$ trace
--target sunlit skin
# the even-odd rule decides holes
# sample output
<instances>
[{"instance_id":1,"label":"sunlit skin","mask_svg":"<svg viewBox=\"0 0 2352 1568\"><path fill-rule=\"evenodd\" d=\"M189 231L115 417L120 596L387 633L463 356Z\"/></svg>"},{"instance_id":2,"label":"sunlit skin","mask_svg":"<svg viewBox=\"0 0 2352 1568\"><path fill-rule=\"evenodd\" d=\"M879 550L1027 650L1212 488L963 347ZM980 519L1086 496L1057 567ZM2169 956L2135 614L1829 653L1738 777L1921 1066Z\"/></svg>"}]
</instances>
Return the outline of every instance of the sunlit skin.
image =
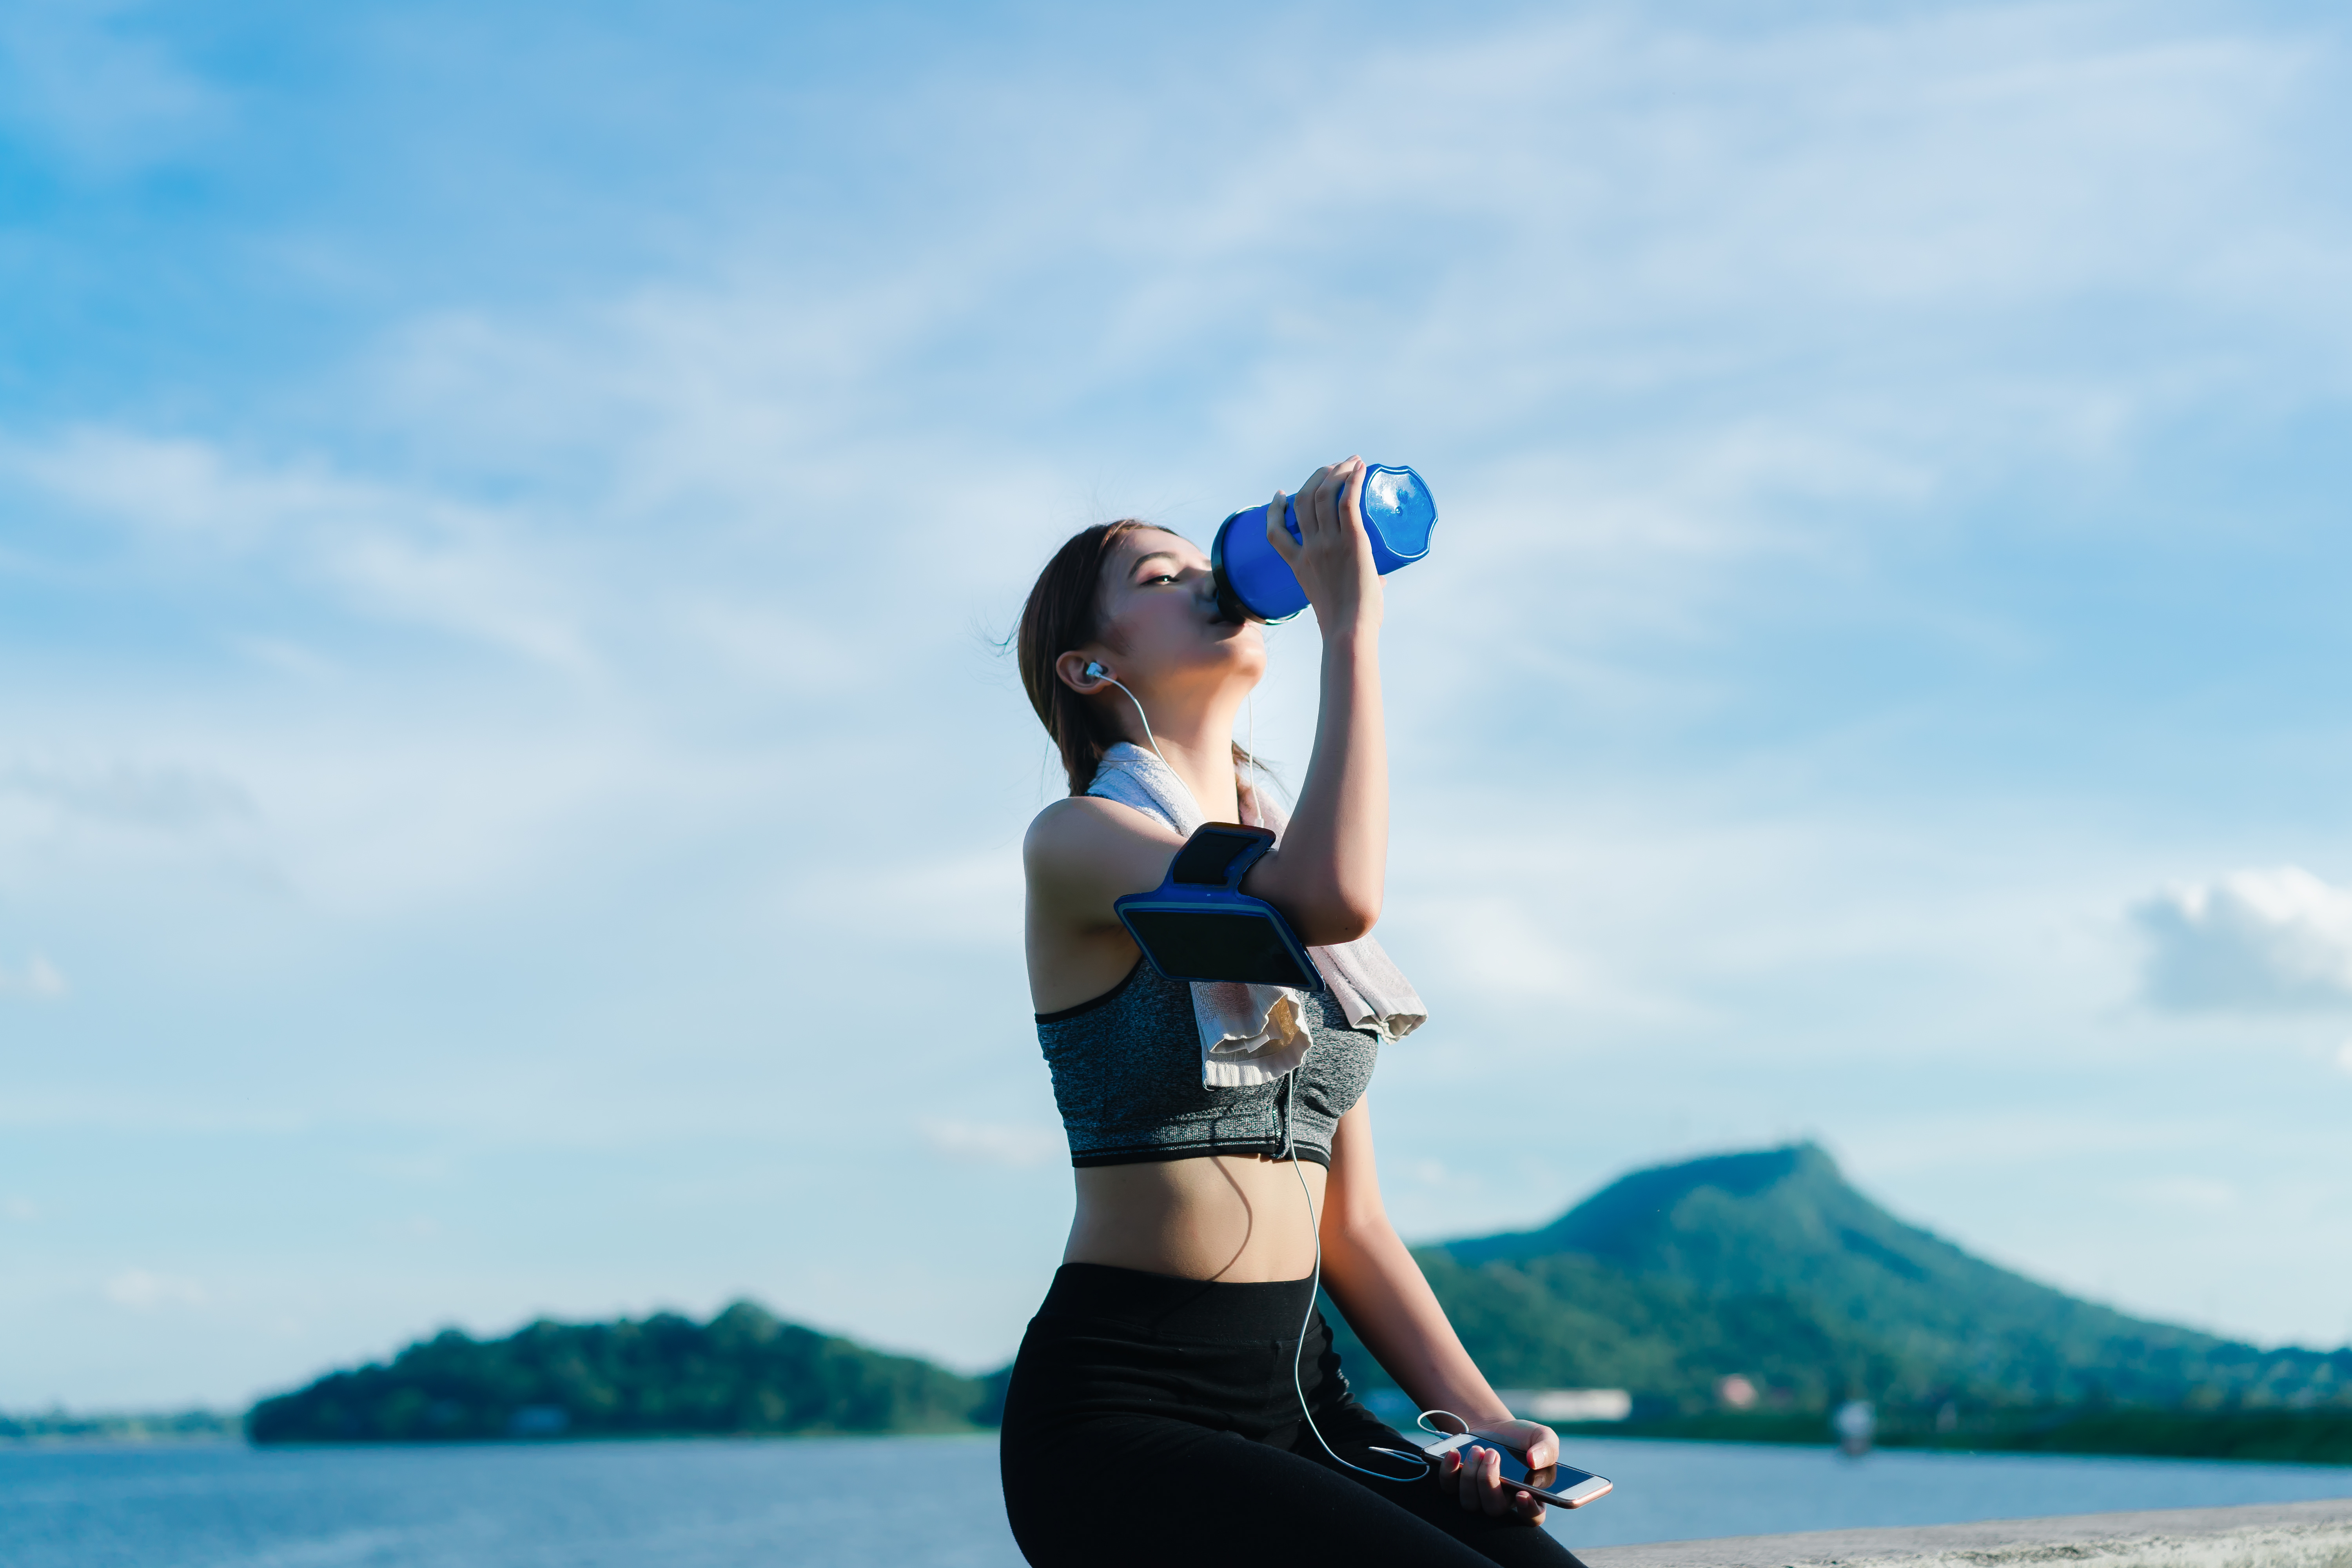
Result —
<instances>
[{"instance_id":1,"label":"sunlit skin","mask_svg":"<svg viewBox=\"0 0 2352 1568\"><path fill-rule=\"evenodd\" d=\"M1379 1192L1368 1097L1339 1121L1329 1166L1228 1155L1080 1169L1066 1258L1192 1279L1238 1282L1303 1279L1311 1271L1315 1236L1298 1184L1302 1174L1320 1218L1324 1284L1361 1339L1421 1408L1448 1410L1543 1467L1557 1456L1556 1436L1545 1426L1513 1418L1468 1356L1386 1214ZM1286 497L1277 491L1269 507L1268 538L1297 574L1321 633L1321 709L1308 767L1283 843L1253 867L1244 889L1277 907L1308 944L1341 943L1370 932L1381 913L1389 802L1377 651L1383 595L1357 503L1365 465L1353 458L1316 469L1297 495L1300 542L1280 526ZM1056 676L1098 706L1114 730L1140 746L1146 735L1127 694L1085 669L1098 661L1141 702L1159 751L1189 786L1208 820L1241 820L1232 750L1236 716L1266 668L1262 628L1220 621L1205 553L1180 537L1155 530L1133 532L1103 568L1101 639L1058 657ZM1156 819L1115 802L1083 796L1055 801L1038 815L1024 841L1026 952L1034 1004L1040 1013L1070 1007L1109 991L1140 957L1111 908L1117 897L1158 887L1181 839ZM1503 1486L1496 1452L1478 1447L1443 1458L1439 1479L1469 1510L1540 1521L1545 1509L1530 1494Z\"/></svg>"}]
</instances>

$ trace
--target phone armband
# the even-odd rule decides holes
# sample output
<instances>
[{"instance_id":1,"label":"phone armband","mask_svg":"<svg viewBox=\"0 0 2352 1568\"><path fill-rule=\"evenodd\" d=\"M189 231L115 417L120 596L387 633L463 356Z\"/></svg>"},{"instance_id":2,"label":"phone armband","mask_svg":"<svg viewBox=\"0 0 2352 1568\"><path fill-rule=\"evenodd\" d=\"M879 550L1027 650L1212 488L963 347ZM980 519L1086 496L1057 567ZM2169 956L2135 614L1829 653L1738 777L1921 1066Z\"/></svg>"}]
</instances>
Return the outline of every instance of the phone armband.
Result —
<instances>
[{"instance_id":1,"label":"phone armband","mask_svg":"<svg viewBox=\"0 0 2352 1568\"><path fill-rule=\"evenodd\" d=\"M1158 973L1171 981L1236 981L1319 992L1323 984L1303 943L1272 904L1240 892L1240 884L1251 866L1275 845L1274 833L1263 827L1211 822L1200 827L1172 858L1165 879L1156 890L1116 899L1113 910Z\"/></svg>"}]
</instances>

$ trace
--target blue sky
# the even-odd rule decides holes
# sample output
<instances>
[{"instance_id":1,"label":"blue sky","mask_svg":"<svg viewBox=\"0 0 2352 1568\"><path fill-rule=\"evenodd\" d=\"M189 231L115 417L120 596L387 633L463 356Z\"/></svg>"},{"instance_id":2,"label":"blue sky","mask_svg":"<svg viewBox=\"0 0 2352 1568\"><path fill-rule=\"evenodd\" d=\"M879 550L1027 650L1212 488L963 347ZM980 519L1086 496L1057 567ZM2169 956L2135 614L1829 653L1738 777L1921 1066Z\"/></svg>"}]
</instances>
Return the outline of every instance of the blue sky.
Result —
<instances>
[{"instance_id":1,"label":"blue sky","mask_svg":"<svg viewBox=\"0 0 2352 1568\"><path fill-rule=\"evenodd\" d=\"M1343 451L1419 466L1444 510L1433 558L1392 581L1387 640L1398 807L1386 941L1433 1006L1433 1024L1387 1054L1373 1096L1391 1206L1414 1238L1537 1221L1636 1163L1812 1135L1895 1209L1999 1260L2126 1308L2281 1343L2352 1338L2352 615L2348 39L2330 10L2249 5L1328 8L104 5L27 3L0 16L0 1405L236 1402L433 1330L761 1299L784 1314L977 1368L1007 1357L1058 1255L1069 1184L1019 969L1017 839L1053 775L998 637L1043 556L1072 527L1131 511L1192 534ZM1312 725L1312 628L1279 630L1256 739L1296 773Z\"/></svg>"}]
</instances>

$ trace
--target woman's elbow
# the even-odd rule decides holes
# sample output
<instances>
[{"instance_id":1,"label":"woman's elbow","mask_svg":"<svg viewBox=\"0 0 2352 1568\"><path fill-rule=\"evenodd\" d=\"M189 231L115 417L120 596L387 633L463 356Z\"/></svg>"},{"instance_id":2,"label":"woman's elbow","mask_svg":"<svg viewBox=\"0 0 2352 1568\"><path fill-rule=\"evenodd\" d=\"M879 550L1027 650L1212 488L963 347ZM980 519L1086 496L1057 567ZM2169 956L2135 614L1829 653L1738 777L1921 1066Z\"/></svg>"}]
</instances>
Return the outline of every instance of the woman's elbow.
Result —
<instances>
[{"instance_id":1,"label":"woman's elbow","mask_svg":"<svg viewBox=\"0 0 2352 1568\"><path fill-rule=\"evenodd\" d=\"M1310 931L1303 933L1310 945L1328 946L1356 941L1369 934L1376 924L1381 912L1379 898L1367 899L1342 897L1317 911Z\"/></svg>"}]
</instances>

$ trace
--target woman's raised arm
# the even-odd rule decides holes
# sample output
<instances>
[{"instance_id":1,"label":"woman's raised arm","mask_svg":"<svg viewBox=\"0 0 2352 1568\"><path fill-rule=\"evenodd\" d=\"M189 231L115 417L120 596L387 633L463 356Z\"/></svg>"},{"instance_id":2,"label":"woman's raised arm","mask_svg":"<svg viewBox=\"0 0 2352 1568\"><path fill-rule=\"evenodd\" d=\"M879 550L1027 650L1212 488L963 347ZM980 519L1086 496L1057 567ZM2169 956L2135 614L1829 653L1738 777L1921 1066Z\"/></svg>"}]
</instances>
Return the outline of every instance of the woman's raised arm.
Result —
<instances>
[{"instance_id":1,"label":"woman's raised arm","mask_svg":"<svg viewBox=\"0 0 2352 1568\"><path fill-rule=\"evenodd\" d=\"M1388 782L1378 659L1383 592L1359 507L1365 464L1356 457L1318 469L1296 499L1301 538L1294 543L1282 521L1286 499L1278 491L1268 506L1268 538L1299 579L1316 616L1322 640L1320 709L1313 749L1297 805L1279 847L1251 868L1244 889L1279 908L1306 943L1322 946L1354 940L1370 931L1381 910L1388 833Z\"/></svg>"}]
</instances>

